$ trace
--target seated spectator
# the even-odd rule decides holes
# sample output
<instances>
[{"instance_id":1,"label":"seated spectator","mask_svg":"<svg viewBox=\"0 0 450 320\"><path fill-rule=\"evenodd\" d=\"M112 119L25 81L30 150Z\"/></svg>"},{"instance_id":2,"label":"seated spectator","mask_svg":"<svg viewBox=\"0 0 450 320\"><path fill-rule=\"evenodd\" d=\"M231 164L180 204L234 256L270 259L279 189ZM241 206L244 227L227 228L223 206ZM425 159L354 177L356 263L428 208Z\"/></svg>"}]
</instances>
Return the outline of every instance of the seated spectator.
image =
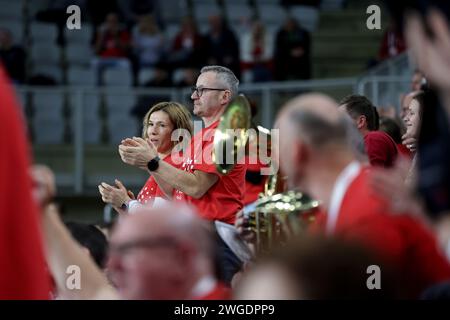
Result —
<instances>
[{"instance_id":1,"label":"seated spectator","mask_svg":"<svg viewBox=\"0 0 450 320\"><path fill-rule=\"evenodd\" d=\"M254 21L250 32L243 35L241 42L241 61L242 71L250 70L251 76L251 82L257 82L270 81L272 78L271 72L273 52L273 40L270 34L266 32L264 25L259 21Z\"/></svg>"},{"instance_id":2,"label":"seated spectator","mask_svg":"<svg viewBox=\"0 0 450 320\"><path fill-rule=\"evenodd\" d=\"M170 55L168 61L173 69L178 68L193 67L198 68L204 64L204 42L202 37L198 31L195 21L191 16L188 16L183 19L180 30L175 37Z\"/></svg>"},{"instance_id":3,"label":"seated spectator","mask_svg":"<svg viewBox=\"0 0 450 320\"><path fill-rule=\"evenodd\" d=\"M92 63L93 67L97 70L98 78L98 84L101 84L101 74L104 69L110 67L115 67L130 68L130 63L129 59L131 44L131 40L129 32L120 24L118 15L115 13L109 13L106 18L105 21L98 29L95 40L95 51L98 58L94 59Z\"/></svg>"},{"instance_id":4,"label":"seated spectator","mask_svg":"<svg viewBox=\"0 0 450 320\"><path fill-rule=\"evenodd\" d=\"M165 46L164 38L152 15L146 15L141 17L140 17L138 26L133 32L132 41L134 53L136 54L139 68L146 67L153 67L158 64L164 52Z\"/></svg>"},{"instance_id":5,"label":"seated spectator","mask_svg":"<svg viewBox=\"0 0 450 320\"><path fill-rule=\"evenodd\" d=\"M109 13L106 17L105 21L99 28L97 32L96 40L95 45L95 51L99 57L106 58L127 58L129 54L130 44L130 36L127 30L120 24L118 15L115 13Z\"/></svg>"},{"instance_id":6,"label":"seated spectator","mask_svg":"<svg viewBox=\"0 0 450 320\"><path fill-rule=\"evenodd\" d=\"M26 54L24 50L21 46L14 44L12 33L8 29L4 28L0 28L0 61L4 66L8 75L14 83L19 84L23 84L25 81L25 70Z\"/></svg>"},{"instance_id":7,"label":"seated spectator","mask_svg":"<svg viewBox=\"0 0 450 320\"><path fill-rule=\"evenodd\" d=\"M309 32L302 28L295 18L289 17L276 35L274 59L275 65L275 75L276 79L281 81L286 80L293 80L308 79L311 77L310 54L310 36Z\"/></svg>"},{"instance_id":8,"label":"seated spectator","mask_svg":"<svg viewBox=\"0 0 450 320\"><path fill-rule=\"evenodd\" d=\"M379 52L379 61L381 61L394 57L399 54L406 50L406 43L403 37L402 33L395 22L391 20L391 24L388 27L383 36Z\"/></svg>"},{"instance_id":9,"label":"seated spectator","mask_svg":"<svg viewBox=\"0 0 450 320\"><path fill-rule=\"evenodd\" d=\"M206 63L209 65L220 65L231 69L239 80L240 77L239 44L233 31L231 31L225 23L223 17L219 14L214 14L209 17L209 30L205 37Z\"/></svg>"}]
</instances>

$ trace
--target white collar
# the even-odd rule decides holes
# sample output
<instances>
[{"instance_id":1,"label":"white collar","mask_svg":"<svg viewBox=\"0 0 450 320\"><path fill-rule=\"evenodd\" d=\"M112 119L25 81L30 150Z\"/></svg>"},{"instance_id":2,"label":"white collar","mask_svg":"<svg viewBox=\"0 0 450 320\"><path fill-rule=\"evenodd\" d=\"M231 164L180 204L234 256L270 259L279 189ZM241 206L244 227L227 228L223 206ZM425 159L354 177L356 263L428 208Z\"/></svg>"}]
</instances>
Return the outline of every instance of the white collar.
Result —
<instances>
[{"instance_id":1,"label":"white collar","mask_svg":"<svg viewBox=\"0 0 450 320\"><path fill-rule=\"evenodd\" d=\"M361 166L359 162L353 161L344 168L339 175L335 182L331 195L327 218L326 226L326 230L327 234L331 234L334 232L338 218L339 213L342 203L345 194L349 186L359 173Z\"/></svg>"},{"instance_id":2,"label":"white collar","mask_svg":"<svg viewBox=\"0 0 450 320\"><path fill-rule=\"evenodd\" d=\"M216 286L217 282L214 277L210 276L205 276L200 279L196 284L193 289L191 293L191 297L198 298L206 295L212 291L213 291L214 287Z\"/></svg>"}]
</instances>

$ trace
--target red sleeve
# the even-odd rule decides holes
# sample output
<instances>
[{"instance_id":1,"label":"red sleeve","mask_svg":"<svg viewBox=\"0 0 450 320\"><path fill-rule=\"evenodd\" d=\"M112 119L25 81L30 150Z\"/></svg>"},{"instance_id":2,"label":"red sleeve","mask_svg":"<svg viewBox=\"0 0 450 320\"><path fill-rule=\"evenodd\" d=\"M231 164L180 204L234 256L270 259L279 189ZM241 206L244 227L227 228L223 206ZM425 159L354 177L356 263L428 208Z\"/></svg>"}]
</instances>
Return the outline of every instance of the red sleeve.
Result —
<instances>
[{"instance_id":1,"label":"red sleeve","mask_svg":"<svg viewBox=\"0 0 450 320\"><path fill-rule=\"evenodd\" d=\"M30 162L29 146L25 136L26 131L23 120L18 113L20 109L13 94L13 89L0 63L0 117L3 121L0 127L0 144L5 151L0 158L0 194L2 198L0 204L0 299L48 299L50 295L50 278L48 273L45 259L40 226L40 213L32 195L32 182L29 174Z\"/></svg>"}]
</instances>

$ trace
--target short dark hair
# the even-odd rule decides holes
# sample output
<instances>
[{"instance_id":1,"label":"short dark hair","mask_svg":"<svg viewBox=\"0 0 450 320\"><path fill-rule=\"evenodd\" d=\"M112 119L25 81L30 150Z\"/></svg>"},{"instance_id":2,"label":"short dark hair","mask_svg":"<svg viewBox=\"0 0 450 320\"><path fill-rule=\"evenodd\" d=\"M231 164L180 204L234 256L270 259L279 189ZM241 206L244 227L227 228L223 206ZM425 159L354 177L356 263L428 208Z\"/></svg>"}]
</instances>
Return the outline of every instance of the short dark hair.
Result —
<instances>
[{"instance_id":1,"label":"short dark hair","mask_svg":"<svg viewBox=\"0 0 450 320\"><path fill-rule=\"evenodd\" d=\"M89 224L77 222L66 222L65 224L74 239L82 246L88 249L93 259L98 266L103 269L104 265L105 265L108 246L108 243L105 235L96 226Z\"/></svg>"},{"instance_id":2,"label":"short dark hair","mask_svg":"<svg viewBox=\"0 0 450 320\"><path fill-rule=\"evenodd\" d=\"M360 95L349 95L341 100L340 105L345 105L348 113L353 119L361 115L366 117L367 125L368 130L371 131L378 130L379 126L379 116L376 108L368 98L364 96Z\"/></svg>"}]
</instances>

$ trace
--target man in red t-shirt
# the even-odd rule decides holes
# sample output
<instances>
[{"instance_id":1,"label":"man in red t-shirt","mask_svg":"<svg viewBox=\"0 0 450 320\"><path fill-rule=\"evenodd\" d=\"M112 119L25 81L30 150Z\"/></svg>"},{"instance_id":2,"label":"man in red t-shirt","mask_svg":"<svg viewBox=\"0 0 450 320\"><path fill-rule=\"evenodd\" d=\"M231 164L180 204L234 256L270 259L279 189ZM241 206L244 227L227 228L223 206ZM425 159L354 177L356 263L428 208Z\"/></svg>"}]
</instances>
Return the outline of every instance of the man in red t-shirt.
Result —
<instances>
[{"instance_id":1,"label":"man in red t-shirt","mask_svg":"<svg viewBox=\"0 0 450 320\"><path fill-rule=\"evenodd\" d=\"M194 114L202 118L206 127L195 134L181 160L181 169L178 169L166 162L159 161L155 147L142 139L136 138L141 146L130 146L120 145L119 151L124 162L133 165L141 167L147 167L156 180L166 182L172 190L168 190L166 185L164 190L166 194L173 194L174 199L184 201L193 205L198 209L200 216L210 221L219 220L230 224L234 223L235 215L243 206L243 197L245 189L245 165L237 164L229 174L225 175L218 173L211 158L211 153L213 148L214 134L220 118L231 99L236 95L239 82L235 76L229 69L219 66L209 66L203 68L191 95L194 102Z\"/></svg>"},{"instance_id":2,"label":"man in red t-shirt","mask_svg":"<svg viewBox=\"0 0 450 320\"><path fill-rule=\"evenodd\" d=\"M375 107L365 96L355 95L351 95L344 98L340 103L340 109L347 112L347 113L353 120L358 130L364 138L365 149L371 165L385 167L392 167L398 155L398 152L396 144L390 136L384 132L378 130L379 128L379 116Z\"/></svg>"},{"instance_id":3,"label":"man in red t-shirt","mask_svg":"<svg viewBox=\"0 0 450 320\"><path fill-rule=\"evenodd\" d=\"M416 219L409 215L395 215L389 205L388 200L375 193L369 184L368 172L370 168L366 168L356 161L348 142L348 124L337 109L337 104L329 97L317 94L309 94L290 101L279 117L277 123L280 130L280 166L287 176L289 184L297 187L321 202L322 207L327 213L321 224L328 235L354 240L365 245L370 250L376 253L381 264L386 264L396 270L404 297L417 298L421 291L434 284L450 278L450 266L442 254L438 251L436 240L430 231Z\"/></svg>"},{"instance_id":4,"label":"man in red t-shirt","mask_svg":"<svg viewBox=\"0 0 450 320\"><path fill-rule=\"evenodd\" d=\"M243 208L243 198L245 191L245 165L237 164L229 174L223 175L217 172L215 165L211 159L215 131L221 117L232 98L237 95L239 81L230 69L220 66L208 66L203 68L192 91L191 98L194 102L194 114L203 120L205 127L192 138L187 149L183 154L181 169L178 169L164 161L159 161L155 147L142 139L136 138L140 146L119 146L119 152L124 162L139 167L147 167L166 194L173 194L173 199L184 201L195 206L201 217L210 221L219 220L230 224L234 223L236 213ZM224 255L224 260L232 261L229 271L224 271L227 282L231 281L231 275L240 268L236 258L224 244L220 242ZM164 181L164 186L158 182Z\"/></svg>"}]
</instances>

